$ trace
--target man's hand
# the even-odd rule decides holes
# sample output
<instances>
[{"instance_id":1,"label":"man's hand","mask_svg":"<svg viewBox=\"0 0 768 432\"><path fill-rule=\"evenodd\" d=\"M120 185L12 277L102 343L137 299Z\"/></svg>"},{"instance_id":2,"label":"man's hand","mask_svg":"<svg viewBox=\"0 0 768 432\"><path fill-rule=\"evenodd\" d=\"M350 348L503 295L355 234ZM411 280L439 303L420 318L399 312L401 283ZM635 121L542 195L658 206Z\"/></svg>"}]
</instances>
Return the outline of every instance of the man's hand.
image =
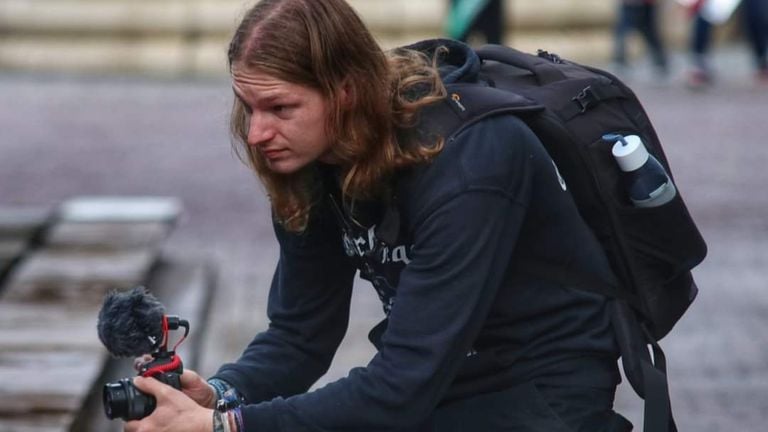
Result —
<instances>
[{"instance_id":1,"label":"man's hand","mask_svg":"<svg viewBox=\"0 0 768 432\"><path fill-rule=\"evenodd\" d=\"M215 408L216 400L216 393L212 386L194 371L185 369L180 378L182 391L201 406L207 408ZM133 367L137 372L141 372L141 367L154 359L151 355L148 354L134 359Z\"/></svg>"},{"instance_id":2,"label":"man's hand","mask_svg":"<svg viewBox=\"0 0 768 432\"><path fill-rule=\"evenodd\" d=\"M133 382L136 387L143 392L154 396L156 400L156 406L153 412L143 419L126 422L124 432L211 432L213 428L213 410L203 407L184 393L153 378L136 377ZM190 379L195 380L195 376L201 381L200 377L195 374ZM197 388L198 384L194 384L192 388ZM203 381L204 385L209 385Z\"/></svg>"},{"instance_id":3,"label":"man's hand","mask_svg":"<svg viewBox=\"0 0 768 432\"><path fill-rule=\"evenodd\" d=\"M182 392L203 407L212 409L215 408L216 400L216 392L212 386L194 371L186 369L180 377L181 382Z\"/></svg>"}]
</instances>

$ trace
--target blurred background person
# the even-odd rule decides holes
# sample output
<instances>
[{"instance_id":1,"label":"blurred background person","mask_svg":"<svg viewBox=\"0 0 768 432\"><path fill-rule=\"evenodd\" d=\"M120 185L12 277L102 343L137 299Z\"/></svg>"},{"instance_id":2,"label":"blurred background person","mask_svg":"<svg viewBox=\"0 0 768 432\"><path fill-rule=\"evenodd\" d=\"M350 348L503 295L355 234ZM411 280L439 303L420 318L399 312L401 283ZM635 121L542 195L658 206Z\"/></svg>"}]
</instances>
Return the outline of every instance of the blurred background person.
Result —
<instances>
[{"instance_id":1,"label":"blurred background person","mask_svg":"<svg viewBox=\"0 0 768 432\"><path fill-rule=\"evenodd\" d=\"M692 17L690 39L691 65L687 75L687 85L692 88L701 88L713 83L713 70L709 60L713 34L715 27L724 23L729 19L734 9L739 5L741 14L740 19L742 34L746 39L751 51L755 70L755 78L758 84L768 85L768 0L742 0L740 7L738 0L700 0L691 5Z\"/></svg>"},{"instance_id":2,"label":"blurred background person","mask_svg":"<svg viewBox=\"0 0 768 432\"><path fill-rule=\"evenodd\" d=\"M665 76L668 72L668 61L664 41L659 31L657 20L658 15L657 8L658 2L654 0L620 0L615 28L615 42L613 59L620 72L625 72L628 65L626 48L628 35L634 30L640 33L644 40L654 65L660 76Z\"/></svg>"},{"instance_id":3,"label":"blurred background person","mask_svg":"<svg viewBox=\"0 0 768 432\"><path fill-rule=\"evenodd\" d=\"M502 0L450 0L449 12L446 27L446 33L448 37L465 42L474 40L479 36L484 43L503 44L505 37L504 9Z\"/></svg>"}]
</instances>

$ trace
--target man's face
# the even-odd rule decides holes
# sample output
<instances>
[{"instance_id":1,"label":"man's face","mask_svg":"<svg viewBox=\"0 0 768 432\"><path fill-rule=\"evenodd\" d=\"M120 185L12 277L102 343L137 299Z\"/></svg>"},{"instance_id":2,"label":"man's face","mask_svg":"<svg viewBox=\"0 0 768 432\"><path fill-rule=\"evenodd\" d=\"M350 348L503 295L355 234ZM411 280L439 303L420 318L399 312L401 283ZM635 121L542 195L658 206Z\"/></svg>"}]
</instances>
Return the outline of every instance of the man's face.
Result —
<instances>
[{"instance_id":1,"label":"man's face","mask_svg":"<svg viewBox=\"0 0 768 432\"><path fill-rule=\"evenodd\" d=\"M257 71L235 67L232 72L233 90L245 107L248 123L247 144L260 153L272 171L283 174L294 173L316 160L332 163L331 143L326 132L326 120L328 113L328 103L319 91L312 88L287 82Z\"/></svg>"}]
</instances>

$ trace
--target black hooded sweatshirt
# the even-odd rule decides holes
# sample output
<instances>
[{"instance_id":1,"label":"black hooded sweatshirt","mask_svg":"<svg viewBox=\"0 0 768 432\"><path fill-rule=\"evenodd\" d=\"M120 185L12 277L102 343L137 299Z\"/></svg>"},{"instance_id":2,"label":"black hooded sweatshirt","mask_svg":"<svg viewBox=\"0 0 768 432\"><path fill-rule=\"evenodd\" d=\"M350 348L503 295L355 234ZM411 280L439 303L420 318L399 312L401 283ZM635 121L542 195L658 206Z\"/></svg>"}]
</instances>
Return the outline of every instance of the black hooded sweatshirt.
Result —
<instances>
[{"instance_id":1,"label":"black hooded sweatshirt","mask_svg":"<svg viewBox=\"0 0 768 432\"><path fill-rule=\"evenodd\" d=\"M350 209L342 205L335 190L313 210L307 229L301 234L289 233L274 225L281 252L268 299L269 328L256 336L236 362L224 365L214 377L232 384L248 402L242 409L246 431L378 431L403 429L421 424L440 404L474 395L495 392L529 380L552 385L581 385L613 389L619 380L616 367L617 351L604 298L527 272L525 263L539 261L586 273L610 281L613 277L603 250L578 213L567 186L538 139L522 121L508 114L484 119L446 139L443 151L429 163L399 173L394 194L397 211L396 242L385 245L377 236L385 208L372 202ZM383 303L385 320L369 334L379 351L366 366L352 369L348 376L311 392L306 392L327 370L347 328L353 277L359 269L362 278L370 280ZM480 59L466 46L449 40L418 45L420 49L434 49L434 44L446 45L451 51L441 66L444 82L476 82Z\"/></svg>"}]
</instances>

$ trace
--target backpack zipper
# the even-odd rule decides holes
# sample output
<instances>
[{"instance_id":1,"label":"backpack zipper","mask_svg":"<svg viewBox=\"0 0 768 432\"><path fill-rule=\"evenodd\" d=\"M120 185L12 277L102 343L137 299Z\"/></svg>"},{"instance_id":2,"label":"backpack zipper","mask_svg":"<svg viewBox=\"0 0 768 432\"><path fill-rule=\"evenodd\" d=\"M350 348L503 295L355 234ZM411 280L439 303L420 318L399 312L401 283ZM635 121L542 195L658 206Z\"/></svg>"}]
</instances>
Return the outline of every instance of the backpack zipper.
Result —
<instances>
[{"instance_id":1,"label":"backpack zipper","mask_svg":"<svg viewBox=\"0 0 768 432\"><path fill-rule=\"evenodd\" d=\"M541 58L545 59L555 64L564 64L564 62L562 58L558 55L547 51L542 49L538 49L537 52L537 56Z\"/></svg>"}]
</instances>

